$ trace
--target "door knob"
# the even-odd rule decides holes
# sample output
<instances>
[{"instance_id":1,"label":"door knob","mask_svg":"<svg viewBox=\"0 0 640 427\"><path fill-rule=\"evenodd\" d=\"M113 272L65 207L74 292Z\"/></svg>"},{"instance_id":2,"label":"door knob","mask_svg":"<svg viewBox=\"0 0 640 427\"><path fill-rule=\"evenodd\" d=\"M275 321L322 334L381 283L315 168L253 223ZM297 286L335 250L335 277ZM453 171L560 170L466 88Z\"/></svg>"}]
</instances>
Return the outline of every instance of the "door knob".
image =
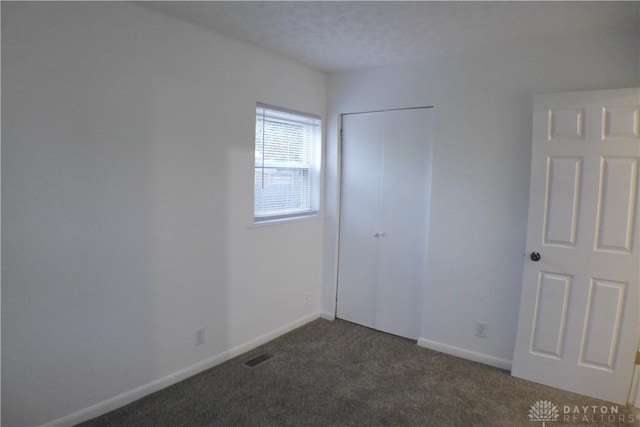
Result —
<instances>
[{"instance_id":1,"label":"door knob","mask_svg":"<svg viewBox=\"0 0 640 427\"><path fill-rule=\"evenodd\" d=\"M377 238L381 237L385 237L386 236L386 232L382 231L380 232L376 232L373 236Z\"/></svg>"},{"instance_id":2,"label":"door knob","mask_svg":"<svg viewBox=\"0 0 640 427\"><path fill-rule=\"evenodd\" d=\"M541 258L541 257L540 253L536 252L532 252L530 255L530 259L535 262L538 262Z\"/></svg>"}]
</instances>

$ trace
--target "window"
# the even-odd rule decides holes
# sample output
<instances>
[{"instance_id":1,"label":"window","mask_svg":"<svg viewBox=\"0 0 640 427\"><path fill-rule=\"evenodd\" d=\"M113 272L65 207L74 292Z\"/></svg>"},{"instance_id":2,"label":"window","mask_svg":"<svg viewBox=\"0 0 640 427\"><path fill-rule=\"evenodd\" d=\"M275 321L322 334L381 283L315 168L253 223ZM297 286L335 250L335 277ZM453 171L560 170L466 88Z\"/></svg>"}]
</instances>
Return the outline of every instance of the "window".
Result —
<instances>
[{"instance_id":1,"label":"window","mask_svg":"<svg viewBox=\"0 0 640 427\"><path fill-rule=\"evenodd\" d=\"M254 223L269 221L318 215L320 186L321 121L318 116L288 110L257 103L256 114L254 187Z\"/></svg>"}]
</instances>

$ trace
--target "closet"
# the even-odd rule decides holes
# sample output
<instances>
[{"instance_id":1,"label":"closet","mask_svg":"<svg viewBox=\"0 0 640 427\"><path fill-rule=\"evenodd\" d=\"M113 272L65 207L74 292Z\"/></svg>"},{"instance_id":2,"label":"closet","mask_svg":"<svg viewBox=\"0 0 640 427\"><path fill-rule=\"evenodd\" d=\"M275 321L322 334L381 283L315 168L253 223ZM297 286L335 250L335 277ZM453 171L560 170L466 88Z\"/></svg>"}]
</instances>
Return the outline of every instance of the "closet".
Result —
<instances>
[{"instance_id":1,"label":"closet","mask_svg":"<svg viewBox=\"0 0 640 427\"><path fill-rule=\"evenodd\" d=\"M341 185L337 317L382 331L413 339L419 336L423 295L423 288L425 283L430 192L432 108L416 108L342 115L341 162Z\"/></svg>"}]
</instances>

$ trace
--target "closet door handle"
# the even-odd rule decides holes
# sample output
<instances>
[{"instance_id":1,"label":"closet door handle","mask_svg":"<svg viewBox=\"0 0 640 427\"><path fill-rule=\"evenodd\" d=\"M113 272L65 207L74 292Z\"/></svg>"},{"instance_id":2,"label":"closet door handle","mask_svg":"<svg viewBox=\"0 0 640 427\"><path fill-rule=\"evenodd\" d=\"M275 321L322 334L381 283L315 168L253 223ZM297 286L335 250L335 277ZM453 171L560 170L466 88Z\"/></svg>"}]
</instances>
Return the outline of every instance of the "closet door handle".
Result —
<instances>
[{"instance_id":1,"label":"closet door handle","mask_svg":"<svg viewBox=\"0 0 640 427\"><path fill-rule=\"evenodd\" d=\"M386 232L382 231L380 232L376 232L373 236L377 238L382 237L386 237Z\"/></svg>"}]
</instances>

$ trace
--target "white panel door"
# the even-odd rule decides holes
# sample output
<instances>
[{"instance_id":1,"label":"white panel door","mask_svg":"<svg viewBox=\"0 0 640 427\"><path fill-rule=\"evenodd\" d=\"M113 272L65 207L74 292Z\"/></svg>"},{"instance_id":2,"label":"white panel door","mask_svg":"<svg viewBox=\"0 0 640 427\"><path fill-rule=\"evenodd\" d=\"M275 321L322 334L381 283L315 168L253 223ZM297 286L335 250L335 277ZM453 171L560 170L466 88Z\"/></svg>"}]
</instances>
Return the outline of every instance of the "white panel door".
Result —
<instances>
[{"instance_id":1,"label":"white panel door","mask_svg":"<svg viewBox=\"0 0 640 427\"><path fill-rule=\"evenodd\" d=\"M622 404L626 403L633 373L635 353L640 335L639 294L638 166L640 155L640 89L630 89L541 95L534 98L532 160L527 247L517 335L512 372L514 376Z\"/></svg>"},{"instance_id":2,"label":"white panel door","mask_svg":"<svg viewBox=\"0 0 640 427\"><path fill-rule=\"evenodd\" d=\"M421 317L422 291L425 280L429 201L431 109L424 108L348 115L343 116L341 213L337 313L338 317L401 336L417 339Z\"/></svg>"}]
</instances>

